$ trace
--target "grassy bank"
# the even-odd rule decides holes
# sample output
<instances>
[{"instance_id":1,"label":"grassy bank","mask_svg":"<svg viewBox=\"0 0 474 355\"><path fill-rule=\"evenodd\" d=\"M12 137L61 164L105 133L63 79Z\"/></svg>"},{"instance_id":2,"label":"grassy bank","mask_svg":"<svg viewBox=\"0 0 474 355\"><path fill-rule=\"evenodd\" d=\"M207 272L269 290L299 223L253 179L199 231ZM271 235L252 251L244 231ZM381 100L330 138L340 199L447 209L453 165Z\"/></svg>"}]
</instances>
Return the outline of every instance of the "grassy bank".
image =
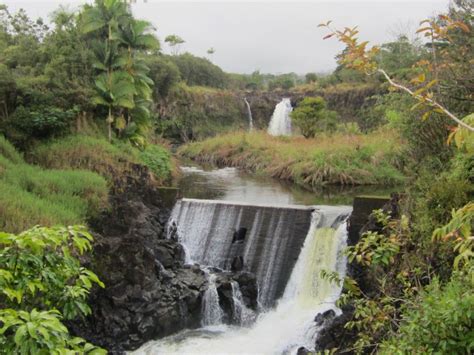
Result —
<instances>
[{"instance_id":1,"label":"grassy bank","mask_svg":"<svg viewBox=\"0 0 474 355\"><path fill-rule=\"evenodd\" d=\"M153 173L156 179L161 183L170 179L173 168L170 152L166 148L159 145L150 144L142 151L134 148L128 144L119 142L114 144L109 143L106 139L83 135L71 135L71 136L39 145L29 155L30 159L43 167L50 169L83 169L95 172L103 176L110 181L115 178L130 174L133 164L139 164L146 165Z\"/></svg>"},{"instance_id":2,"label":"grassy bank","mask_svg":"<svg viewBox=\"0 0 474 355\"><path fill-rule=\"evenodd\" d=\"M107 185L105 180L99 175L89 171L69 171L54 169L45 169L26 163L21 156L10 143L0 136L0 230L10 232L18 232L38 224L48 226L59 224L67 225L85 223L87 217L93 214L106 205L107 197Z\"/></svg>"},{"instance_id":3,"label":"grassy bank","mask_svg":"<svg viewBox=\"0 0 474 355\"><path fill-rule=\"evenodd\" d=\"M179 155L201 162L207 162L219 165L234 166L248 171L260 173L280 179L291 181L297 184L312 187L327 185L394 185L403 182L403 176L397 168L400 142L396 133L390 130L384 130L365 135L354 135L336 134L329 136L319 136L313 139L305 139L301 137L272 137L263 132L254 132L250 133L240 132L223 135L199 142L189 144L180 149Z\"/></svg>"}]
</instances>

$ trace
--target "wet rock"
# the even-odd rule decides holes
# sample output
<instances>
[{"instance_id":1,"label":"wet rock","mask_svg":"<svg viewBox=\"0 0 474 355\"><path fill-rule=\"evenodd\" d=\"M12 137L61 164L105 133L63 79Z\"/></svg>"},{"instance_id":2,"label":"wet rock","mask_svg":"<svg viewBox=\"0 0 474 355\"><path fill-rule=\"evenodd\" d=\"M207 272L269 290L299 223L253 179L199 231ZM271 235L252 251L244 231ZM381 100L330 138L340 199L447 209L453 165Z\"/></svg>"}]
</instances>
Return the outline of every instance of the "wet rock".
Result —
<instances>
[{"instance_id":1,"label":"wet rock","mask_svg":"<svg viewBox=\"0 0 474 355\"><path fill-rule=\"evenodd\" d=\"M303 347L299 347L296 353L296 355L308 355L312 354L307 348Z\"/></svg>"},{"instance_id":2,"label":"wet rock","mask_svg":"<svg viewBox=\"0 0 474 355\"><path fill-rule=\"evenodd\" d=\"M247 228L243 227L240 228L234 232L232 243L243 243L245 239L247 232Z\"/></svg>"},{"instance_id":3,"label":"wet rock","mask_svg":"<svg viewBox=\"0 0 474 355\"><path fill-rule=\"evenodd\" d=\"M239 316L235 313L236 309L234 291L232 285L232 281L238 286L242 295L242 301L246 307L253 310L257 310L258 304L258 287L255 275L248 272L240 272L236 273L228 272L222 272L217 275L216 280L216 286L219 297L219 303L224 314L224 322L230 324L239 319Z\"/></svg>"},{"instance_id":4,"label":"wet rock","mask_svg":"<svg viewBox=\"0 0 474 355\"><path fill-rule=\"evenodd\" d=\"M235 271L234 272L238 271L242 271L244 267L244 261L242 256L237 256L235 257L234 257L231 263L231 271Z\"/></svg>"},{"instance_id":5,"label":"wet rock","mask_svg":"<svg viewBox=\"0 0 474 355\"><path fill-rule=\"evenodd\" d=\"M216 281L216 288L218 293L220 306L223 311L224 315L223 321L226 323L231 324L235 316L234 312L235 308L233 296L232 283L231 275L224 273L225 274L218 275Z\"/></svg>"},{"instance_id":6,"label":"wet rock","mask_svg":"<svg viewBox=\"0 0 474 355\"><path fill-rule=\"evenodd\" d=\"M243 271L234 274L233 278L239 285L240 291L241 291L244 303L247 307L253 310L258 310L258 296L259 298L258 290L258 286L256 276L252 273Z\"/></svg>"},{"instance_id":7,"label":"wet rock","mask_svg":"<svg viewBox=\"0 0 474 355\"><path fill-rule=\"evenodd\" d=\"M322 313L319 313L316 315L314 320L317 326L321 326L331 320L336 316L336 314L334 310L330 309Z\"/></svg>"},{"instance_id":8,"label":"wet rock","mask_svg":"<svg viewBox=\"0 0 474 355\"><path fill-rule=\"evenodd\" d=\"M334 348L338 348L343 349L347 343L349 343L355 339L357 334L356 330L349 330L345 328L345 324L353 318L353 308L350 306L345 306L342 310L342 314L328 321L319 332L315 344L316 350L319 351L328 350Z\"/></svg>"}]
</instances>

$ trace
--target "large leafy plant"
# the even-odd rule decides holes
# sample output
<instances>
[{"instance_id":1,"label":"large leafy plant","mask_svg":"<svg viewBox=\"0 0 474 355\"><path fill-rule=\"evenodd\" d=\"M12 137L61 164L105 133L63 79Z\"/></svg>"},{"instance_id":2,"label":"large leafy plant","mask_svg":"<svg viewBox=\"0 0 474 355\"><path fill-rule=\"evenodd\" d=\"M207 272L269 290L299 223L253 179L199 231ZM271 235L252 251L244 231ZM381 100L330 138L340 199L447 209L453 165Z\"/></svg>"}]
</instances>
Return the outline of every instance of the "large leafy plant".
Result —
<instances>
[{"instance_id":1,"label":"large leafy plant","mask_svg":"<svg viewBox=\"0 0 474 355\"><path fill-rule=\"evenodd\" d=\"M88 315L91 311L87 303L87 297L94 283L104 288L103 284L93 272L81 266L78 257L91 250L92 236L81 226L48 228L37 226L18 235L0 232L0 307L0 348L7 349L12 352L27 353L63 353L67 350L98 353L98 349L79 338L70 337L66 327L61 323L61 318L68 319Z\"/></svg>"}]
</instances>

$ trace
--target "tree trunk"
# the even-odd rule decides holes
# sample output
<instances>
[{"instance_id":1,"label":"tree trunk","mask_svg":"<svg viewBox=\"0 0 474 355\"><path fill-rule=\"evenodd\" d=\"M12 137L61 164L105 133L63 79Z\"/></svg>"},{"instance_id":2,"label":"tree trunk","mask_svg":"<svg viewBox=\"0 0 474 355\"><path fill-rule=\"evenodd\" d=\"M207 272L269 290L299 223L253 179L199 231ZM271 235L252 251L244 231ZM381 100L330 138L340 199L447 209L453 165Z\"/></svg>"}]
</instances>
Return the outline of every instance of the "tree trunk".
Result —
<instances>
[{"instance_id":1,"label":"tree trunk","mask_svg":"<svg viewBox=\"0 0 474 355\"><path fill-rule=\"evenodd\" d=\"M108 126L108 139L110 143L112 140L112 120L113 122L112 116L111 107L109 107L109 112L107 120Z\"/></svg>"}]
</instances>

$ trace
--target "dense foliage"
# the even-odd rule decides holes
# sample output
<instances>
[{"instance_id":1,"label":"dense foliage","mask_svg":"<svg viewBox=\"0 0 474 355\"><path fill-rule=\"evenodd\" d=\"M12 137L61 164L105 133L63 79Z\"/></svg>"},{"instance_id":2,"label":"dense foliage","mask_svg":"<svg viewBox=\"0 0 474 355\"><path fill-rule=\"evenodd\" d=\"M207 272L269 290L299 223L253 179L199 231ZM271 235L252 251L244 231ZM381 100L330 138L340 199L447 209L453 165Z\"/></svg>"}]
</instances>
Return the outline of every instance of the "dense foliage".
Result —
<instances>
[{"instance_id":1,"label":"dense foliage","mask_svg":"<svg viewBox=\"0 0 474 355\"><path fill-rule=\"evenodd\" d=\"M341 66L365 75L380 73L397 92L378 97L374 106L366 111L366 127L386 124L399 131L406 140L404 147L406 168L411 181L399 203L400 213L386 214L376 210L373 215L377 222L376 230L364 234L358 242L346 251L349 258L363 273L344 280L344 293L339 302L353 310L351 319L344 327L355 332L356 336L342 343L338 351L345 352L348 348L357 353L408 354L471 354L474 349L474 297L474 245L473 241L474 215L474 161L472 113L473 106L471 80L460 79L460 72L469 73L472 69L470 62L473 55L472 38L472 3L459 0L454 3L449 12L423 22L419 30L428 40L426 47L415 52L404 36L398 42L370 48L367 42L359 42L357 28L333 30L329 22L322 25L331 29L327 38L336 37L348 47L340 56ZM387 57L387 52L400 53L399 59ZM335 275L325 275L337 282L343 282Z\"/></svg>"},{"instance_id":2,"label":"dense foliage","mask_svg":"<svg viewBox=\"0 0 474 355\"><path fill-rule=\"evenodd\" d=\"M105 287L93 272L81 266L78 257L91 249L92 236L81 227L53 228L35 227L18 235L0 232L0 306L0 348L7 353L35 354L62 353L105 354L103 350L95 347L81 339L70 335L67 329L62 323L62 319L72 319L90 314L90 309L86 302L89 291L94 284Z\"/></svg>"}]
</instances>

